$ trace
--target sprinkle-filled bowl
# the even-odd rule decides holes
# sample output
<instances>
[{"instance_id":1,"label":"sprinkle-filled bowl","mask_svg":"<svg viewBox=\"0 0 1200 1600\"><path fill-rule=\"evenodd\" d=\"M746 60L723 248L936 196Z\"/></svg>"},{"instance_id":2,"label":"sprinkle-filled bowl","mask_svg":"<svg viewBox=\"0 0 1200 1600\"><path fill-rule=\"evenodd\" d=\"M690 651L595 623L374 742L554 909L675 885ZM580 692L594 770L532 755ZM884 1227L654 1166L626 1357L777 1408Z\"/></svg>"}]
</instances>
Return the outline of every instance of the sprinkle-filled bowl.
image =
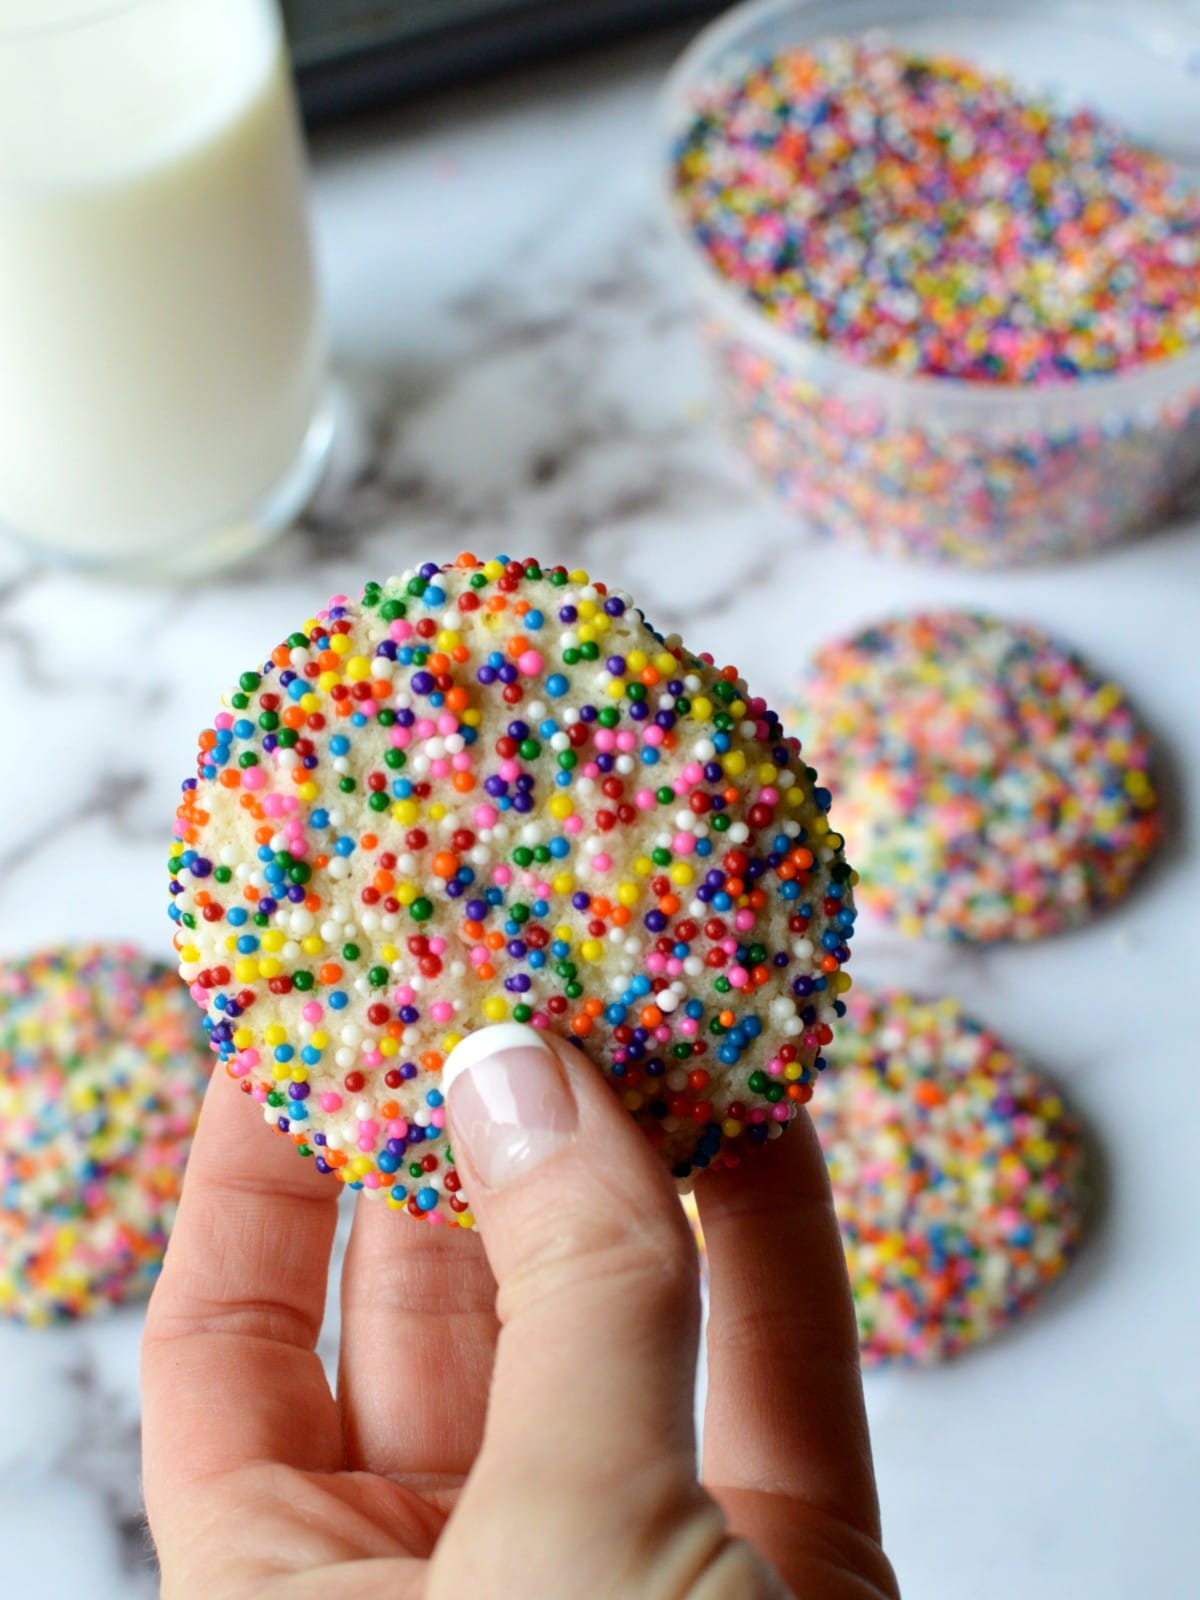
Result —
<instances>
[{"instance_id":1,"label":"sprinkle-filled bowl","mask_svg":"<svg viewBox=\"0 0 1200 1600\"><path fill-rule=\"evenodd\" d=\"M1200 464L1200 30L1174 6L1151 0L1124 9L1100 0L753 0L702 31L669 77L663 104L668 205L729 427L758 472L811 527L894 556L984 566L1043 562L1093 552L1160 519ZM934 152L904 144L907 76L896 75L899 129L872 109L860 86L897 54L933 63L931 91L919 67L921 133L948 144L963 192L944 197ZM770 97L779 60L797 49L832 64L833 86L803 105L799 133ZM879 225L879 183L893 182L910 173L935 231L898 236ZM766 82L770 91L735 125L739 95ZM782 274L802 287L791 304L773 294ZM951 95L966 81L967 123L958 124ZM1016 100L1011 129L993 97ZM823 138L842 141L819 172ZM1052 142L1049 164L1035 159L1041 137ZM804 179L816 173L825 184L805 197Z\"/></svg>"}]
</instances>

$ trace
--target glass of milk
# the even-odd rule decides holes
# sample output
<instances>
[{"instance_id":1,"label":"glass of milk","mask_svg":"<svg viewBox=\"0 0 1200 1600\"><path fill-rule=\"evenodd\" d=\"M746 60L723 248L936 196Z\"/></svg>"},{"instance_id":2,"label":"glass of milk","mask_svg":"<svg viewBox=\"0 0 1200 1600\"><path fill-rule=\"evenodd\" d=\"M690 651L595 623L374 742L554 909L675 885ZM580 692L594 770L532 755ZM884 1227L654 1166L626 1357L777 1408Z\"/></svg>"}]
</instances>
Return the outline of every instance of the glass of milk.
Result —
<instances>
[{"instance_id":1,"label":"glass of milk","mask_svg":"<svg viewBox=\"0 0 1200 1600\"><path fill-rule=\"evenodd\" d=\"M192 575L232 562L268 540L296 516L317 486L333 433L325 388L325 350L306 211L303 149L275 0L0 0L0 529L46 559L91 570L151 578Z\"/></svg>"}]
</instances>

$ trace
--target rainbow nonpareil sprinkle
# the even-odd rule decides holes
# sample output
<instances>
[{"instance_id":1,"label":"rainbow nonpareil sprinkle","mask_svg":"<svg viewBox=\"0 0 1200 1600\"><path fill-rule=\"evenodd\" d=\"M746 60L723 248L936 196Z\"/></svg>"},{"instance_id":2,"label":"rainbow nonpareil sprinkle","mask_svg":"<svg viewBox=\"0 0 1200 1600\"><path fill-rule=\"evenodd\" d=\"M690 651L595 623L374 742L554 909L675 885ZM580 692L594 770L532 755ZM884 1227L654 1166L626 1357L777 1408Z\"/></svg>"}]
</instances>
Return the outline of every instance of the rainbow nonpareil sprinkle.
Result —
<instances>
[{"instance_id":1,"label":"rainbow nonpareil sprinkle","mask_svg":"<svg viewBox=\"0 0 1200 1600\"><path fill-rule=\"evenodd\" d=\"M1036 939L1077 925L1126 894L1162 835L1162 817L1152 776L1150 742L1120 689L1088 668L1074 653L1034 628L973 613L948 611L899 616L821 649L798 695L796 726L837 796L839 817L862 875L860 901L896 922L903 932L981 941Z\"/></svg>"},{"instance_id":2,"label":"rainbow nonpareil sprinkle","mask_svg":"<svg viewBox=\"0 0 1200 1600\"><path fill-rule=\"evenodd\" d=\"M694 93L691 121L674 149L676 199L686 223L715 269L786 333L830 346L856 363L993 384L1056 384L1162 361L1200 343L1200 191L1173 162L1139 145L1092 109L1061 111L1049 100L951 56L915 56L870 37L829 40L747 63Z\"/></svg>"},{"instance_id":3,"label":"rainbow nonpareil sprinkle","mask_svg":"<svg viewBox=\"0 0 1200 1600\"><path fill-rule=\"evenodd\" d=\"M1082 1237L1088 1206L1085 1149L1080 1127L1058 1092L952 1001L926 1002L898 992L872 994L856 988L812 1114L827 1161L855 1300L863 1362L927 1364L956 1354L990 1337L1028 1309L1071 1262Z\"/></svg>"},{"instance_id":4,"label":"rainbow nonpareil sprinkle","mask_svg":"<svg viewBox=\"0 0 1200 1600\"><path fill-rule=\"evenodd\" d=\"M158 1273L177 1201L186 1157L211 1061L202 1029L170 969L122 945L55 949L0 965L0 1314L37 1325L87 1315L149 1291Z\"/></svg>"},{"instance_id":5,"label":"rainbow nonpareil sprinkle","mask_svg":"<svg viewBox=\"0 0 1200 1600\"><path fill-rule=\"evenodd\" d=\"M200 741L196 776L185 783L170 871L179 964L226 1068L272 1124L323 1170L418 1217L470 1226L472 1216L449 1150L439 1074L450 1049L473 1028L506 1020L554 1030L584 1047L680 1180L778 1134L811 1093L848 986L853 874L826 814L829 798L774 714L735 673L654 632L627 597L564 567L463 555L335 599L240 678Z\"/></svg>"}]
</instances>

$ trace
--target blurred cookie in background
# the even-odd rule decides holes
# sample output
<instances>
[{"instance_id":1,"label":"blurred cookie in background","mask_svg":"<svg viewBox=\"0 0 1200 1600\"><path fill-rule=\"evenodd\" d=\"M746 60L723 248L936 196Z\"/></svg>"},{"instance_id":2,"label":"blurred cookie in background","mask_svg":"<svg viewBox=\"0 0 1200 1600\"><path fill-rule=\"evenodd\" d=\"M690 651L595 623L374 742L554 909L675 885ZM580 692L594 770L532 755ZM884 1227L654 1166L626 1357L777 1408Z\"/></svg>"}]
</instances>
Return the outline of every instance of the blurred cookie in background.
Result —
<instances>
[{"instance_id":1,"label":"blurred cookie in background","mask_svg":"<svg viewBox=\"0 0 1200 1600\"><path fill-rule=\"evenodd\" d=\"M203 1027L173 971L124 944L54 948L0 965L0 1315L36 1325L84 1316L149 1292L160 1268L211 1060Z\"/></svg>"}]
</instances>

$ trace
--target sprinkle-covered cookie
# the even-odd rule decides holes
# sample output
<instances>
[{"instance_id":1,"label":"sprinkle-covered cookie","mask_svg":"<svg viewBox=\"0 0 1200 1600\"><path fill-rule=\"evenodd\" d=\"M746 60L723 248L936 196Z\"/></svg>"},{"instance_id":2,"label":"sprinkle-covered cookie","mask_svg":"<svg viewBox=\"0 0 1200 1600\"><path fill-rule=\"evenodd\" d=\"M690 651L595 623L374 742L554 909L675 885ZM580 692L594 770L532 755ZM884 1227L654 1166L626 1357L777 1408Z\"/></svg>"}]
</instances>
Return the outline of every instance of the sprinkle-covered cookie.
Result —
<instances>
[{"instance_id":1,"label":"sprinkle-covered cookie","mask_svg":"<svg viewBox=\"0 0 1200 1600\"><path fill-rule=\"evenodd\" d=\"M439 1073L450 1050L470 1030L505 1019L554 1030L585 1048L680 1180L777 1134L809 1095L848 982L853 876L825 813L829 799L776 717L736 674L656 633L626 597L567 568L465 555L335 599L240 678L200 741L197 775L185 782L170 870L181 974L206 1012L214 1047L267 1119L322 1170L426 1219L472 1223L447 1141Z\"/></svg>"},{"instance_id":2,"label":"sprinkle-covered cookie","mask_svg":"<svg viewBox=\"0 0 1200 1600\"><path fill-rule=\"evenodd\" d=\"M1057 1090L1020 1061L995 1035L963 1015L954 1001L925 1002L895 991L874 994L858 989L848 998L849 1012L812 1113L828 1164L855 1299L863 1358L866 1364L935 1362L989 1337L1027 1309L1044 1288L1063 1273L1077 1249L1085 1215L1085 1158L1080 1129Z\"/></svg>"},{"instance_id":3,"label":"sprinkle-covered cookie","mask_svg":"<svg viewBox=\"0 0 1200 1600\"><path fill-rule=\"evenodd\" d=\"M822 648L801 691L797 719L808 752L837 796L839 818L862 876L859 898L909 932L978 941L1031 940L1080 924L1101 907L1124 896L1161 836L1161 816L1150 772L1150 744L1119 687L1095 675L1077 656L1036 629L972 613L948 611L906 615Z\"/></svg>"},{"instance_id":4,"label":"sprinkle-covered cookie","mask_svg":"<svg viewBox=\"0 0 1200 1600\"><path fill-rule=\"evenodd\" d=\"M177 1201L186 1157L211 1061L201 1027L170 969L125 946L89 946L51 950L0 966L0 1314L35 1324L82 1316L149 1291L158 1272Z\"/></svg>"}]
</instances>

